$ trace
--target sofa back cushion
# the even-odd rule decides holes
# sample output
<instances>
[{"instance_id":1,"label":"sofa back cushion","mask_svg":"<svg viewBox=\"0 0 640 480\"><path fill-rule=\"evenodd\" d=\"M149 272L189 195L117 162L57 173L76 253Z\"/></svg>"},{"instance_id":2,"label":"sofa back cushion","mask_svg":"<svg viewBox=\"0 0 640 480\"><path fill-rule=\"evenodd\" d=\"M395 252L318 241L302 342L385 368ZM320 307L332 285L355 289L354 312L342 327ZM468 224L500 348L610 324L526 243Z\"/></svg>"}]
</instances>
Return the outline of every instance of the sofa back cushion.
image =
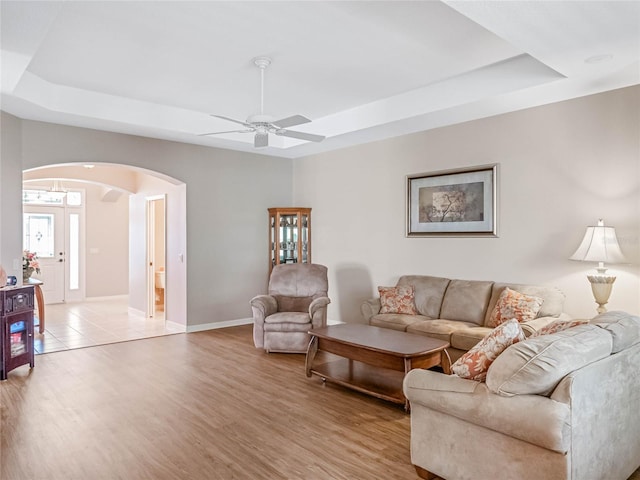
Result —
<instances>
[{"instance_id":1,"label":"sofa back cushion","mask_svg":"<svg viewBox=\"0 0 640 480\"><path fill-rule=\"evenodd\" d=\"M418 275L404 275L398 280L397 285L412 285L414 288L414 300L416 309L419 314L432 318L439 318L442 303L444 295L450 280L446 278Z\"/></svg>"},{"instance_id":2,"label":"sofa back cushion","mask_svg":"<svg viewBox=\"0 0 640 480\"><path fill-rule=\"evenodd\" d=\"M458 320L473 323L479 325L483 325L485 319L488 303L491 296L493 282L485 281L451 280L444 296L440 313L440 318L450 320Z\"/></svg>"},{"instance_id":3,"label":"sofa back cushion","mask_svg":"<svg viewBox=\"0 0 640 480\"><path fill-rule=\"evenodd\" d=\"M557 287L505 283L494 283L486 314L484 325L489 325L491 315L500 296L505 288L509 288L520 293L541 298L543 299L543 303L536 317L559 317L563 311L565 296Z\"/></svg>"},{"instance_id":4,"label":"sofa back cushion","mask_svg":"<svg viewBox=\"0 0 640 480\"><path fill-rule=\"evenodd\" d=\"M494 361L488 371L486 379L487 387L494 393L505 396L529 394L549 395L564 376L573 371L610 355L612 348L612 337L607 331L595 325L586 324L568 329L554 334L528 338L509 347Z\"/></svg>"}]
</instances>

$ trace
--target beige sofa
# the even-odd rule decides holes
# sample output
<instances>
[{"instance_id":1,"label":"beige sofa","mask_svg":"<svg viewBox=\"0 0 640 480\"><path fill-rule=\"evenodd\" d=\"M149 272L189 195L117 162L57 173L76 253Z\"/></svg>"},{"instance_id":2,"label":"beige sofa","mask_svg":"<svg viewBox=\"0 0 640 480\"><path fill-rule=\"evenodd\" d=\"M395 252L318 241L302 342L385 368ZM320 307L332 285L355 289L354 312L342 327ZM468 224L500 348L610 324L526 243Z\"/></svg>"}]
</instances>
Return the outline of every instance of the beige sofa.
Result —
<instances>
[{"instance_id":1,"label":"beige sofa","mask_svg":"<svg viewBox=\"0 0 640 480\"><path fill-rule=\"evenodd\" d=\"M421 275L405 275L398 280L397 285L413 285L415 290L415 304L419 315L396 314L390 313L380 314L380 299L376 298L365 301L361 306L361 311L366 321L371 325L410 332L448 341L451 346L448 350L452 362L474 346L492 330L486 325L500 295L506 287L524 294L541 297L544 301L535 319L521 324L527 336L551 322L560 319L570 319L563 311L565 295L555 287L452 279Z\"/></svg>"},{"instance_id":2,"label":"beige sofa","mask_svg":"<svg viewBox=\"0 0 640 480\"><path fill-rule=\"evenodd\" d=\"M621 312L609 312L594 318L590 323L553 334L529 338L507 348L488 369L486 384L426 370L413 370L405 377L403 389L411 404L411 459L420 477L453 480L477 479L520 480L626 480L640 465L640 318Z\"/></svg>"}]
</instances>

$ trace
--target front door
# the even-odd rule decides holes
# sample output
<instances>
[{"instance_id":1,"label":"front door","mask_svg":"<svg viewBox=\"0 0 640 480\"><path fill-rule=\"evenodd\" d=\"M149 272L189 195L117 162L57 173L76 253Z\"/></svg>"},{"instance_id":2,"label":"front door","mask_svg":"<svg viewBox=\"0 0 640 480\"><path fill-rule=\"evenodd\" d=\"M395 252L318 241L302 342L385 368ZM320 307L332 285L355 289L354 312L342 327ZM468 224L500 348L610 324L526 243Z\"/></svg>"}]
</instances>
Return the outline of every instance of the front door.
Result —
<instances>
[{"instance_id":1,"label":"front door","mask_svg":"<svg viewBox=\"0 0 640 480\"><path fill-rule=\"evenodd\" d=\"M25 249L36 253L40 264L40 273L34 273L32 276L43 281L42 290L47 303L62 303L65 299L65 241L64 208L49 206L25 206L23 208L23 231L24 239L23 244Z\"/></svg>"}]
</instances>

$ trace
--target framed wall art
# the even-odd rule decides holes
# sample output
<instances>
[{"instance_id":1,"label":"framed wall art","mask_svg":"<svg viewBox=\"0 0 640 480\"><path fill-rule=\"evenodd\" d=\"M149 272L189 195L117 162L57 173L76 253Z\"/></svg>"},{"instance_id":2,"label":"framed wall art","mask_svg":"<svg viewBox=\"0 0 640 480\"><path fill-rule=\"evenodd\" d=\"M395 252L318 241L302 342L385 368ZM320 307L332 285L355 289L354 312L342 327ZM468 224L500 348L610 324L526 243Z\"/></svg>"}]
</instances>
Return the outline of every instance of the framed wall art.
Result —
<instances>
[{"instance_id":1,"label":"framed wall art","mask_svg":"<svg viewBox=\"0 0 640 480\"><path fill-rule=\"evenodd\" d=\"M407 214L406 221L408 237L431 236L497 236L497 164L476 167L411 175L407 175Z\"/></svg>"}]
</instances>

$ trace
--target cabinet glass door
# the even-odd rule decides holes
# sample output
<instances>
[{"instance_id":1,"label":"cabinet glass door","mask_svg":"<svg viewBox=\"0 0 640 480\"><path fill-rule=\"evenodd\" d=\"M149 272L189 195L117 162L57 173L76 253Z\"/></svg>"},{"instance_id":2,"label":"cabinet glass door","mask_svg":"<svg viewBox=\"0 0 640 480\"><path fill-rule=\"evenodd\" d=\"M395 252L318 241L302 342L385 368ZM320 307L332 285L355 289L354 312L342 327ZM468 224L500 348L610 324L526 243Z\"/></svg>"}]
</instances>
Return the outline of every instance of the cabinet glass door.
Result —
<instances>
[{"instance_id":1,"label":"cabinet glass door","mask_svg":"<svg viewBox=\"0 0 640 480\"><path fill-rule=\"evenodd\" d=\"M309 230L308 226L309 222L308 215L304 214L301 214L300 229L301 242L302 258L302 263L308 263L309 239Z\"/></svg>"},{"instance_id":2,"label":"cabinet glass door","mask_svg":"<svg viewBox=\"0 0 640 480\"><path fill-rule=\"evenodd\" d=\"M280 229L279 233L280 241L279 263L296 263L298 258L297 251L297 243L298 239L297 226L297 215L280 215Z\"/></svg>"},{"instance_id":3,"label":"cabinet glass door","mask_svg":"<svg viewBox=\"0 0 640 480\"><path fill-rule=\"evenodd\" d=\"M9 353L10 359L24 354L28 352L28 326L26 320L19 320L9 324L10 346Z\"/></svg>"}]
</instances>

